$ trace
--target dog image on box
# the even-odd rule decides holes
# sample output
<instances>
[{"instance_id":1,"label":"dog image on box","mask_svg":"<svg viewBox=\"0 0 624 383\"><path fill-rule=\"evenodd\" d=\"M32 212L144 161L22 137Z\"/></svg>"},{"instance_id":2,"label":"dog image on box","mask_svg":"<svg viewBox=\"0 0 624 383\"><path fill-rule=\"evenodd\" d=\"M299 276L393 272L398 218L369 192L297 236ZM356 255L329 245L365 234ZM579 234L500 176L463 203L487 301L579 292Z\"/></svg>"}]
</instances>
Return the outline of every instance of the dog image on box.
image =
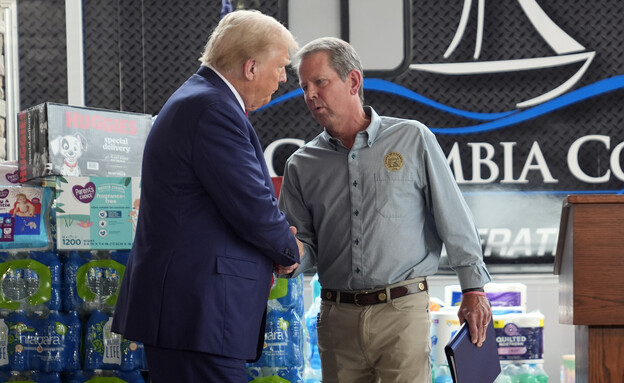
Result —
<instances>
[{"instance_id":1,"label":"dog image on box","mask_svg":"<svg viewBox=\"0 0 624 383\"><path fill-rule=\"evenodd\" d=\"M63 164L61 167L60 174L64 176L80 176L81 172L78 164L78 160L87 149L87 140L83 135L76 133L77 134L70 135L58 136L50 142L50 146L52 154L59 155L63 158Z\"/></svg>"}]
</instances>

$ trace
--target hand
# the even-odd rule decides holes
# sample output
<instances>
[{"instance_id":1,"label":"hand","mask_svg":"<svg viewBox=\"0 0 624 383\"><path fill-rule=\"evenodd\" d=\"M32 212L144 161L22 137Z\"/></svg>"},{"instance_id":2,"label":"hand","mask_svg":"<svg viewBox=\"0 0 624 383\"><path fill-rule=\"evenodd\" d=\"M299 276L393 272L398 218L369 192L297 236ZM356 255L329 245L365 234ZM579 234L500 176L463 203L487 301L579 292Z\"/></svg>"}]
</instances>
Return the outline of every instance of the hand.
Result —
<instances>
[{"instance_id":1,"label":"hand","mask_svg":"<svg viewBox=\"0 0 624 383\"><path fill-rule=\"evenodd\" d=\"M299 263L293 263L295 264L289 266L275 265L275 273L278 275L282 275L289 274L296 270L299 265Z\"/></svg>"},{"instance_id":2,"label":"hand","mask_svg":"<svg viewBox=\"0 0 624 383\"><path fill-rule=\"evenodd\" d=\"M462 295L462 299L458 313L458 318L462 324L466 321L468 322L469 330L471 337L471 341L479 347L482 345L486 338L486 330L492 316L491 306L488 300L485 296L474 294Z\"/></svg>"},{"instance_id":3,"label":"hand","mask_svg":"<svg viewBox=\"0 0 624 383\"><path fill-rule=\"evenodd\" d=\"M290 226L290 229L292 233L295 238L299 252L300 257L302 257L304 254L304 250L303 243L296 238L297 229L293 226Z\"/></svg>"}]
</instances>

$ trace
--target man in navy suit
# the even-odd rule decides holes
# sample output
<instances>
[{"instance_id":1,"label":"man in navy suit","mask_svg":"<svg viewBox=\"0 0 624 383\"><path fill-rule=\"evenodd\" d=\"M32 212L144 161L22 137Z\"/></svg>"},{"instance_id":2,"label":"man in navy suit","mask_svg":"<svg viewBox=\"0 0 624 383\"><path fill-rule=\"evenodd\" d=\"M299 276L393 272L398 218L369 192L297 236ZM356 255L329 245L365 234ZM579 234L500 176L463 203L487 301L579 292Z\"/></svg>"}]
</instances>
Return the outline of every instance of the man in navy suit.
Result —
<instances>
[{"instance_id":1,"label":"man in navy suit","mask_svg":"<svg viewBox=\"0 0 624 383\"><path fill-rule=\"evenodd\" d=\"M302 247L277 204L275 194L259 140L245 114L268 103L281 82L286 82L285 69L297 45L290 32L273 18L256 11L236 11L225 16L213 32L200 59L202 66L167 101L155 121L146 142L142 170L142 191L136 236L122 284L113 321L113 331L144 344L151 378L153 383L192 382L246 382L245 361L259 358L264 338L266 307L275 264L280 266L280 272L290 272L297 266Z\"/></svg>"}]
</instances>

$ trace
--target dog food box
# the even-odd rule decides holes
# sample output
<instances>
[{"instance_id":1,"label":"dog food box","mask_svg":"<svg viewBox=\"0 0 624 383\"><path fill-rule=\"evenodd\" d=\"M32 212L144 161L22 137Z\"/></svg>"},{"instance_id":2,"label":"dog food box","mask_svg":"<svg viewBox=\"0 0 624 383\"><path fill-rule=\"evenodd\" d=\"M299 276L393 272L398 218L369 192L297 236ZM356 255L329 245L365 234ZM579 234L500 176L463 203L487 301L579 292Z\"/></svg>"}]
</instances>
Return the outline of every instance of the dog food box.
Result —
<instances>
[{"instance_id":1,"label":"dog food box","mask_svg":"<svg viewBox=\"0 0 624 383\"><path fill-rule=\"evenodd\" d=\"M61 250L123 250L131 248L134 238L139 211L140 195L140 177L56 177L56 214L57 248Z\"/></svg>"},{"instance_id":2,"label":"dog food box","mask_svg":"<svg viewBox=\"0 0 624 383\"><path fill-rule=\"evenodd\" d=\"M151 115L81 107L52 103L44 103L18 113L18 147L19 179L22 183L36 178L56 175L67 176L136 177L140 176L141 163L145 141L152 123Z\"/></svg>"}]
</instances>

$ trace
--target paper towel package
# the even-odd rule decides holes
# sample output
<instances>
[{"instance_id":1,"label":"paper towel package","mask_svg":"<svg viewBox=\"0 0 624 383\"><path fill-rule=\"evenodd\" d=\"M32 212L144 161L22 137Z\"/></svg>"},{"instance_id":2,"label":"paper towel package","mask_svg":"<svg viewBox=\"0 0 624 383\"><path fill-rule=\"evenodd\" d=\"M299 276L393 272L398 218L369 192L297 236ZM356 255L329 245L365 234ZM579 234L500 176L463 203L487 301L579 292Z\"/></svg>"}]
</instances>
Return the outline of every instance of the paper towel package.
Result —
<instances>
[{"instance_id":1,"label":"paper towel package","mask_svg":"<svg viewBox=\"0 0 624 383\"><path fill-rule=\"evenodd\" d=\"M123 250L131 248L138 220L140 197L140 177L123 177L119 178L109 177L57 177L56 197L57 245L58 250Z\"/></svg>"},{"instance_id":2,"label":"paper towel package","mask_svg":"<svg viewBox=\"0 0 624 383\"><path fill-rule=\"evenodd\" d=\"M485 293L493 308L514 308L509 311L517 312L526 312L526 294L527 290L526 285L519 283L489 283L484 286ZM461 302L461 287L458 285L450 285L445 287L445 301L448 306L459 306Z\"/></svg>"},{"instance_id":3,"label":"paper towel package","mask_svg":"<svg viewBox=\"0 0 624 383\"><path fill-rule=\"evenodd\" d=\"M140 176L141 161L145 142L152 123L151 115L73 106L53 103L44 103L27 109L18 113L18 148L19 178L20 182L51 175L121 177Z\"/></svg>"},{"instance_id":4,"label":"paper towel package","mask_svg":"<svg viewBox=\"0 0 624 383\"><path fill-rule=\"evenodd\" d=\"M447 361L444 349L447 344L450 340L460 328L460 323L457 315L458 311L456 306L449 308L443 308L439 311L434 311L430 312L431 318L430 334L431 338L431 361L432 365L447 364Z\"/></svg>"},{"instance_id":5,"label":"paper towel package","mask_svg":"<svg viewBox=\"0 0 624 383\"><path fill-rule=\"evenodd\" d=\"M529 313L518 313L499 315L493 315L493 319L498 347L499 359L503 362L529 362L542 359L544 354L543 343L544 315L537 311Z\"/></svg>"}]
</instances>

